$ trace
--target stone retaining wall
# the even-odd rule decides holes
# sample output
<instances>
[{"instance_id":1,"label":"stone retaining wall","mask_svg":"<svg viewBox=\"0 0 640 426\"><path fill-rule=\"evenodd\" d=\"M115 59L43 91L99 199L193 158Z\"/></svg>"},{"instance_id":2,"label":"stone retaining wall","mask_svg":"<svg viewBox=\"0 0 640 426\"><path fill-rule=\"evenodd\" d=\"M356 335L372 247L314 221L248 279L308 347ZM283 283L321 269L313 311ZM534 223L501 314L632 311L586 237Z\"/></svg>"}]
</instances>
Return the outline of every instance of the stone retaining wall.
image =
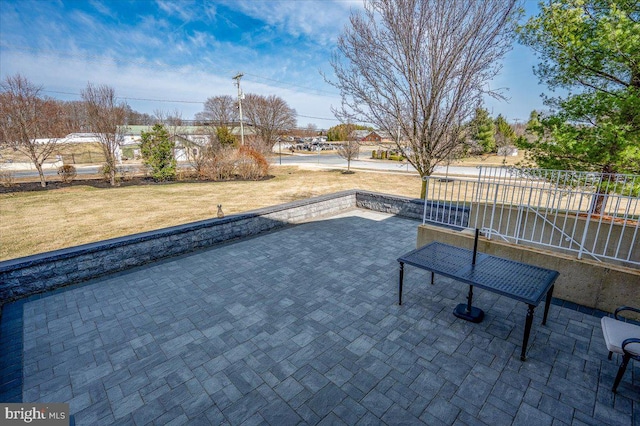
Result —
<instances>
[{"instance_id":1,"label":"stone retaining wall","mask_svg":"<svg viewBox=\"0 0 640 426\"><path fill-rule=\"evenodd\" d=\"M301 223L320 217L359 207L416 218L422 218L422 201L405 198L354 190L317 197L229 216L221 219L215 218L68 248L21 258L0 262L0 306L4 303L33 294L84 281L100 276L143 265L150 262L204 248L223 242L254 235L288 225Z\"/></svg>"},{"instance_id":2,"label":"stone retaining wall","mask_svg":"<svg viewBox=\"0 0 640 426\"><path fill-rule=\"evenodd\" d=\"M377 211L395 214L405 217L422 220L424 212L424 200L384 195L386 194L373 193L362 191L357 192L357 207ZM451 227L464 228L468 227L470 208L465 206L456 206L451 204L429 201L426 208L431 210L429 216L437 219L439 223L448 223Z\"/></svg>"},{"instance_id":3,"label":"stone retaining wall","mask_svg":"<svg viewBox=\"0 0 640 426\"><path fill-rule=\"evenodd\" d=\"M352 190L303 200L229 216L221 219L210 219L162 229L0 262L0 305L20 298L138 266L161 259L186 253L228 241L255 235L285 226L336 214L349 209L362 208L422 220L424 205L421 200L356 190ZM587 261L579 261L573 257L492 241L482 242L481 251L559 270L561 275L557 283L555 296L583 305L609 311L617 305L640 297L640 271ZM440 227L421 225L418 229L418 246L437 240L461 246L469 245L473 238L463 233L449 231ZM464 224L468 217L468 209L452 209L437 203L429 203L426 208L437 209L434 213L452 215L452 222Z\"/></svg>"}]
</instances>

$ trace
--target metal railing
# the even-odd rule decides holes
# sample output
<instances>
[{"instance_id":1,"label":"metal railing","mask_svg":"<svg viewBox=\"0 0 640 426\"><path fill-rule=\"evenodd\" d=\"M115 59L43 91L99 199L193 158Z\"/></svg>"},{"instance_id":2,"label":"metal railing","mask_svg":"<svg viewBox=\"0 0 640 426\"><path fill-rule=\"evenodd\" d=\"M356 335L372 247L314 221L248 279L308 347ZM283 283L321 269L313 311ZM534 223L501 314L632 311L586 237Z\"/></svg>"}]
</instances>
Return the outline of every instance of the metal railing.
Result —
<instances>
[{"instance_id":1,"label":"metal railing","mask_svg":"<svg viewBox=\"0 0 640 426\"><path fill-rule=\"evenodd\" d=\"M609 261L640 268L640 176L536 169L480 167L477 178L450 178L426 177L426 191L423 221L466 228L480 228L489 239L496 237L508 242L525 244L577 254L578 259L588 256L599 261ZM462 224L456 212L470 208L467 222ZM437 209L426 207L438 205Z\"/></svg>"}]
</instances>

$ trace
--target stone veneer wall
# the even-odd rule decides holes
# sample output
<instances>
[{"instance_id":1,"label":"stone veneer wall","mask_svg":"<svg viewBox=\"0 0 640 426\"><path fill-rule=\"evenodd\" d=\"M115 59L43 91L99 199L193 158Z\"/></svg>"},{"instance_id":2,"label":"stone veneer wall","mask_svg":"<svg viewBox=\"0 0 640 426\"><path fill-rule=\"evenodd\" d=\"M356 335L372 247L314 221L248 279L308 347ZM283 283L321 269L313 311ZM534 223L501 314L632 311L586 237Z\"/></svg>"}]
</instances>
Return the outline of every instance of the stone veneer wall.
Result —
<instances>
[{"instance_id":1,"label":"stone veneer wall","mask_svg":"<svg viewBox=\"0 0 640 426\"><path fill-rule=\"evenodd\" d=\"M357 207L382 212L394 214L405 217L422 220L424 212L424 200L384 195L386 194L373 193L362 191L358 191L356 199ZM429 216L438 219L439 223L448 223L450 227L459 228L467 228L469 221L470 208L466 206L457 206L452 204L428 201L426 206L430 211Z\"/></svg>"},{"instance_id":2,"label":"stone veneer wall","mask_svg":"<svg viewBox=\"0 0 640 426\"><path fill-rule=\"evenodd\" d=\"M240 214L230 215L221 219L215 218L78 246L0 262L0 306L4 303L34 294L51 290L59 287L84 281L103 275L124 270L164 258L179 255L227 241L255 235L291 224L300 223L357 207L396 214L421 220L423 207L422 201L362 191L352 190L293 202Z\"/></svg>"}]
</instances>

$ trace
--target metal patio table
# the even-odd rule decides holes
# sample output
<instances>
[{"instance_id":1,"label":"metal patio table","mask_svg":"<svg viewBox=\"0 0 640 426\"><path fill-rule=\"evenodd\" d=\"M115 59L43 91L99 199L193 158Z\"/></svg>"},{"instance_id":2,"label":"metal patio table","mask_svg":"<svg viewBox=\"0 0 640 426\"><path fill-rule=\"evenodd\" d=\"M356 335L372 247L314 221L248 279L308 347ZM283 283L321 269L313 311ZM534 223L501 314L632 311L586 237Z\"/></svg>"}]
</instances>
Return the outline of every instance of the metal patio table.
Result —
<instances>
[{"instance_id":1,"label":"metal patio table","mask_svg":"<svg viewBox=\"0 0 640 426\"><path fill-rule=\"evenodd\" d=\"M556 271L477 252L477 237L473 251L438 242L434 242L405 254L397 259L400 265L399 278L399 304L402 305L402 293L405 263L431 272L431 284L434 284L434 275L439 274L470 285L467 302L455 307L454 313L457 317L474 322L481 322L485 314L481 309L472 306L473 290L474 286L520 301L528 305L525 324L521 356L522 361L526 361L526 351L534 314L534 310L546 295L545 307L542 324L545 325L556 279L560 274Z\"/></svg>"}]
</instances>

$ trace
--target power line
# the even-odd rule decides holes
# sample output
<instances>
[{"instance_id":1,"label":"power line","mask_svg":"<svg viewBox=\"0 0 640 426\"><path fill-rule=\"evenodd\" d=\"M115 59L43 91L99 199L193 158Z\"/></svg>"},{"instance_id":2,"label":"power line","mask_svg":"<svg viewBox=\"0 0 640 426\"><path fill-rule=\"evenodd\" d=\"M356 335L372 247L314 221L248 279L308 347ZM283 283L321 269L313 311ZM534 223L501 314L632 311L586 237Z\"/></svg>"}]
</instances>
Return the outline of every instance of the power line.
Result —
<instances>
[{"instance_id":1,"label":"power line","mask_svg":"<svg viewBox=\"0 0 640 426\"><path fill-rule=\"evenodd\" d=\"M198 104L204 104L206 101L199 101L177 100L160 99L140 98L134 97L118 96L119 99L128 100L145 101L152 102L175 103ZM296 113L296 117L308 118L311 119L329 121L337 121L337 118L331 118L311 116ZM43 92L50 93L70 95L81 97L82 96L80 93L60 91L48 90L42 90Z\"/></svg>"},{"instance_id":2,"label":"power line","mask_svg":"<svg viewBox=\"0 0 640 426\"><path fill-rule=\"evenodd\" d=\"M178 100L160 99L140 98L134 97L118 96L117 98L125 100L147 101L154 102L176 103L199 104L204 104L205 101L198 101ZM61 94L73 95L78 96L83 96L79 93L66 92L60 91L46 90L42 90L43 92Z\"/></svg>"},{"instance_id":3,"label":"power line","mask_svg":"<svg viewBox=\"0 0 640 426\"><path fill-rule=\"evenodd\" d=\"M83 55L57 50L48 50L26 46L22 46L12 45L5 42L0 42L1 47L37 53L51 56L60 55L78 59L88 60L90 62L98 63L96 62L109 63L114 62L118 63L129 64L134 63L147 68L168 69L168 65L162 65L158 64L152 65L145 61L121 60L117 58L108 58L96 55ZM289 86L304 89L313 92L328 94L334 96L338 96L338 94L321 89L313 88L306 86L262 76L250 73L245 74L254 78L272 82L284 86ZM206 101L143 98L126 96L119 96L120 99L125 100L152 102L194 104L202 104ZM298 117L328 121L336 121L336 118L316 117L297 114ZM78 93L49 90L43 90L43 92L78 96L82 95Z\"/></svg>"},{"instance_id":4,"label":"power line","mask_svg":"<svg viewBox=\"0 0 640 426\"><path fill-rule=\"evenodd\" d=\"M318 120L333 121L340 121L335 118L326 118L310 116L298 114L296 112L296 116L299 117L314 119Z\"/></svg>"}]
</instances>

